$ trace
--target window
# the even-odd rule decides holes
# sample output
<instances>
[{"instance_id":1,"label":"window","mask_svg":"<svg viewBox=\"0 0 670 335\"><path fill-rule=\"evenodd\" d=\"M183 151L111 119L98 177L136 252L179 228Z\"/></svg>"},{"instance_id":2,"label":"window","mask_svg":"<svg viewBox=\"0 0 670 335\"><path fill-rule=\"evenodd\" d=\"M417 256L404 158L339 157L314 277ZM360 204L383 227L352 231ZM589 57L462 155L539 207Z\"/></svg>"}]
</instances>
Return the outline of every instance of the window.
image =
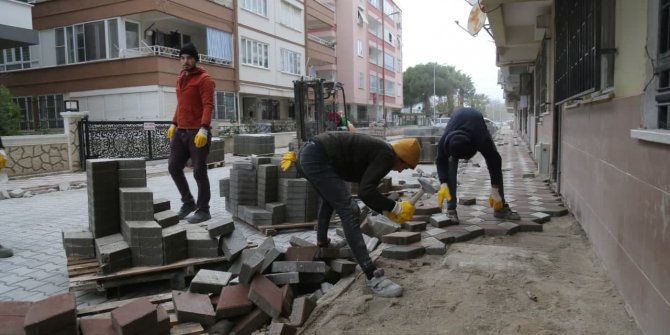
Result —
<instances>
[{"instance_id":1,"label":"window","mask_svg":"<svg viewBox=\"0 0 670 335\"><path fill-rule=\"evenodd\" d=\"M380 6L380 0L369 0L369 3L373 6L377 8L380 8L381 4Z\"/></svg>"},{"instance_id":2,"label":"window","mask_svg":"<svg viewBox=\"0 0 670 335\"><path fill-rule=\"evenodd\" d=\"M381 51L373 47L370 47L369 50L369 62L377 65L381 65Z\"/></svg>"},{"instance_id":3,"label":"window","mask_svg":"<svg viewBox=\"0 0 670 335\"><path fill-rule=\"evenodd\" d=\"M395 58L390 54L386 53L384 55L384 67L389 70L394 71L395 62Z\"/></svg>"},{"instance_id":4,"label":"window","mask_svg":"<svg viewBox=\"0 0 670 335\"><path fill-rule=\"evenodd\" d=\"M364 9L358 8L357 11L357 21L359 25L368 24L368 20L363 10Z\"/></svg>"},{"instance_id":5,"label":"window","mask_svg":"<svg viewBox=\"0 0 670 335\"><path fill-rule=\"evenodd\" d=\"M291 74L300 75L301 73L301 54L296 52L291 51L287 49L281 48L281 71L286 72Z\"/></svg>"},{"instance_id":6,"label":"window","mask_svg":"<svg viewBox=\"0 0 670 335\"><path fill-rule=\"evenodd\" d=\"M373 93L381 93L380 82L378 77L374 75L370 75L370 92Z\"/></svg>"},{"instance_id":7,"label":"window","mask_svg":"<svg viewBox=\"0 0 670 335\"><path fill-rule=\"evenodd\" d=\"M395 82L387 80L385 82L384 94L387 96L394 97L395 95Z\"/></svg>"},{"instance_id":8,"label":"window","mask_svg":"<svg viewBox=\"0 0 670 335\"><path fill-rule=\"evenodd\" d=\"M246 38L242 38L241 43L241 60L242 64L264 68L269 68L268 51L268 44Z\"/></svg>"},{"instance_id":9,"label":"window","mask_svg":"<svg viewBox=\"0 0 670 335\"><path fill-rule=\"evenodd\" d=\"M19 70L24 69L31 68L31 59L30 48L26 46L27 47L20 47L0 50L0 71L6 71Z\"/></svg>"},{"instance_id":10,"label":"window","mask_svg":"<svg viewBox=\"0 0 670 335\"><path fill-rule=\"evenodd\" d=\"M358 88L361 89L365 89L365 76L363 72L359 72Z\"/></svg>"},{"instance_id":11,"label":"window","mask_svg":"<svg viewBox=\"0 0 670 335\"><path fill-rule=\"evenodd\" d=\"M279 105L280 105L278 100L270 99L261 99L260 102L261 115L263 120L279 120Z\"/></svg>"},{"instance_id":12,"label":"window","mask_svg":"<svg viewBox=\"0 0 670 335\"><path fill-rule=\"evenodd\" d=\"M125 24L126 47L127 49L139 48L140 35L139 24L134 22L126 21Z\"/></svg>"},{"instance_id":13,"label":"window","mask_svg":"<svg viewBox=\"0 0 670 335\"><path fill-rule=\"evenodd\" d=\"M102 59L115 58L119 57L119 50L118 21L116 18L57 28L55 30L55 51L57 64L68 64ZM139 43L140 29L139 24L131 22L125 22L126 48L139 48Z\"/></svg>"},{"instance_id":14,"label":"window","mask_svg":"<svg viewBox=\"0 0 670 335\"><path fill-rule=\"evenodd\" d=\"M22 117L20 123L20 129L26 131L40 129L58 129L64 127L64 122L60 113L64 111L64 106L63 97L60 93L55 95L50 95L38 96L36 105L33 97L17 97L13 100L20 106L22 113Z\"/></svg>"},{"instance_id":15,"label":"window","mask_svg":"<svg viewBox=\"0 0 670 335\"><path fill-rule=\"evenodd\" d=\"M231 92L217 91L215 95L215 113L214 118L218 120L230 120L231 122L236 120L236 100L235 93Z\"/></svg>"},{"instance_id":16,"label":"window","mask_svg":"<svg viewBox=\"0 0 670 335\"><path fill-rule=\"evenodd\" d=\"M555 75L555 96L559 104L578 97L605 89L613 85L614 57L614 32L615 27L614 16L614 0L584 0L580 1L568 0L556 0Z\"/></svg>"},{"instance_id":17,"label":"window","mask_svg":"<svg viewBox=\"0 0 670 335\"><path fill-rule=\"evenodd\" d=\"M232 34L228 32L222 31L207 27L207 48L209 56L227 61L232 62L233 58L232 57L233 49Z\"/></svg>"},{"instance_id":18,"label":"window","mask_svg":"<svg viewBox=\"0 0 670 335\"><path fill-rule=\"evenodd\" d=\"M657 124L657 128L664 129L670 129L668 123L670 116L670 0L661 0L660 3L658 35L659 40L658 48L657 65L658 81L656 99L658 106Z\"/></svg>"},{"instance_id":19,"label":"window","mask_svg":"<svg viewBox=\"0 0 670 335\"><path fill-rule=\"evenodd\" d=\"M303 31L303 23L304 21L301 9L290 4L286 2L282 1L281 4L281 24L288 27L299 31Z\"/></svg>"},{"instance_id":20,"label":"window","mask_svg":"<svg viewBox=\"0 0 670 335\"><path fill-rule=\"evenodd\" d=\"M380 38L383 38L383 35L381 31L381 24L379 21L372 19L371 19L369 24L368 25L368 32Z\"/></svg>"},{"instance_id":21,"label":"window","mask_svg":"<svg viewBox=\"0 0 670 335\"><path fill-rule=\"evenodd\" d=\"M241 0L241 8L254 13L262 16L267 17L267 0Z\"/></svg>"},{"instance_id":22,"label":"window","mask_svg":"<svg viewBox=\"0 0 670 335\"><path fill-rule=\"evenodd\" d=\"M357 41L357 54L359 57L363 57L363 43L359 38Z\"/></svg>"}]
</instances>

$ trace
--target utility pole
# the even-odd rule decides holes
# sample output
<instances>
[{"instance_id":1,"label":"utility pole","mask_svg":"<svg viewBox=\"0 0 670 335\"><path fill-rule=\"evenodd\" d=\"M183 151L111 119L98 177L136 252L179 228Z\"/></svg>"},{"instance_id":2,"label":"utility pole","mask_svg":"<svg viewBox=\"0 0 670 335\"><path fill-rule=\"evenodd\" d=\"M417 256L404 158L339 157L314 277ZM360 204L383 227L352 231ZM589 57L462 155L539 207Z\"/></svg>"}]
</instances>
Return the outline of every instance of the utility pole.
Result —
<instances>
[{"instance_id":1,"label":"utility pole","mask_svg":"<svg viewBox=\"0 0 670 335\"><path fill-rule=\"evenodd\" d=\"M436 88L436 72L435 74L436 68L436 63L434 63L433 70L433 98L430 100L435 99L436 93L435 86ZM433 120L436 120L436 104L437 103L433 102Z\"/></svg>"}]
</instances>

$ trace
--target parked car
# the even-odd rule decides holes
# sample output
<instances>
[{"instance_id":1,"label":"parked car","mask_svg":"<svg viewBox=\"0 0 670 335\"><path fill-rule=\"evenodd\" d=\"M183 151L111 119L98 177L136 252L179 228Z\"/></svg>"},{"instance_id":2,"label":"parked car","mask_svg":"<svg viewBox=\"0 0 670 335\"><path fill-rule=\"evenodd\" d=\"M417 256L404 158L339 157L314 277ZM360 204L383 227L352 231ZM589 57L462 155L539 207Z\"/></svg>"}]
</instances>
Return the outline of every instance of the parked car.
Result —
<instances>
[{"instance_id":1,"label":"parked car","mask_svg":"<svg viewBox=\"0 0 670 335\"><path fill-rule=\"evenodd\" d=\"M433 121L433 126L443 129L445 128L448 123L450 119L450 117L440 117L442 118L437 118L437 119Z\"/></svg>"},{"instance_id":2,"label":"parked car","mask_svg":"<svg viewBox=\"0 0 670 335\"><path fill-rule=\"evenodd\" d=\"M487 128L492 137L493 136L494 136L498 129L498 128L493 121L488 118L484 118Z\"/></svg>"}]
</instances>

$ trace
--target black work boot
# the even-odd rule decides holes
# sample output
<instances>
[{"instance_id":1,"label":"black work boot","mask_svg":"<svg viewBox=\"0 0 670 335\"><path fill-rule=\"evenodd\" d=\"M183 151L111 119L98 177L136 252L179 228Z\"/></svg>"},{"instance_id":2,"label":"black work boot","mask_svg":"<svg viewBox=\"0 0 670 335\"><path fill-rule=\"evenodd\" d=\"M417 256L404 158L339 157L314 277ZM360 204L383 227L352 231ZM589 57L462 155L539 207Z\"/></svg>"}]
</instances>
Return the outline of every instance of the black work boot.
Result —
<instances>
[{"instance_id":1,"label":"black work boot","mask_svg":"<svg viewBox=\"0 0 670 335\"><path fill-rule=\"evenodd\" d=\"M187 219L188 222L192 224L203 222L208 220L212 218L211 217L209 210L198 209L194 214Z\"/></svg>"},{"instance_id":2,"label":"black work boot","mask_svg":"<svg viewBox=\"0 0 670 335\"><path fill-rule=\"evenodd\" d=\"M197 208L194 202L190 204L183 204L178 213L177 213L179 220L182 220L186 218L189 214L197 209Z\"/></svg>"},{"instance_id":3,"label":"black work boot","mask_svg":"<svg viewBox=\"0 0 670 335\"><path fill-rule=\"evenodd\" d=\"M516 212L511 210L511 208L506 204L505 203L504 207L499 210L495 210L494 213L494 217L497 218L508 220L519 220L521 219L520 215Z\"/></svg>"},{"instance_id":4,"label":"black work boot","mask_svg":"<svg viewBox=\"0 0 670 335\"><path fill-rule=\"evenodd\" d=\"M12 249L4 247L1 244L0 246L0 258L7 258L13 256L13 253Z\"/></svg>"}]
</instances>

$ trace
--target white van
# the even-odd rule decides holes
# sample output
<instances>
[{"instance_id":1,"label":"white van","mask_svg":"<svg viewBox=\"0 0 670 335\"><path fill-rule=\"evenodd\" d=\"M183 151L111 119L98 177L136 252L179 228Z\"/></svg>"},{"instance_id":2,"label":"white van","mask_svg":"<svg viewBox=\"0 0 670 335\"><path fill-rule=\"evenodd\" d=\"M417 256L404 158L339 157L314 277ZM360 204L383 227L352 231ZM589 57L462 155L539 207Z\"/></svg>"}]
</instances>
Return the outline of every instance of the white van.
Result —
<instances>
[{"instance_id":1,"label":"white van","mask_svg":"<svg viewBox=\"0 0 670 335\"><path fill-rule=\"evenodd\" d=\"M434 121L433 122L433 126L444 129L448 123L450 119L449 117L441 117L443 118L438 118Z\"/></svg>"}]
</instances>

